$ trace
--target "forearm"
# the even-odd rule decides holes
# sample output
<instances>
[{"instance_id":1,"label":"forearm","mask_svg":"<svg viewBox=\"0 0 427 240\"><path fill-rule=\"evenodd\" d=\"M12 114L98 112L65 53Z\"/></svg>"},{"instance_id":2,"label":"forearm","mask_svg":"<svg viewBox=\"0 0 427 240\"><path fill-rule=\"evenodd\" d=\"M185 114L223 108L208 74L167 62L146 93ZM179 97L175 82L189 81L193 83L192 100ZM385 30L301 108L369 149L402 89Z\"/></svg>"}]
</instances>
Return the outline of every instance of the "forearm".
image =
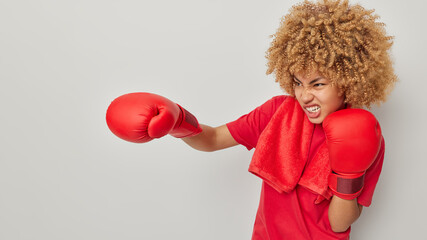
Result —
<instances>
[{"instance_id":1,"label":"forearm","mask_svg":"<svg viewBox=\"0 0 427 240\"><path fill-rule=\"evenodd\" d=\"M197 135L190 137L181 138L184 142L193 148L197 150L211 152L209 151L214 151L215 139L215 132L214 128L211 127L206 125L200 124L201 129L202 127L202 132Z\"/></svg>"},{"instance_id":2,"label":"forearm","mask_svg":"<svg viewBox=\"0 0 427 240\"><path fill-rule=\"evenodd\" d=\"M232 136L229 131L227 126L223 125L215 128L205 125L200 124L201 129L202 127L202 132L197 135L190 137L182 138L183 141L194 149L202 151L210 152L230 147L238 145L238 144Z\"/></svg>"},{"instance_id":3,"label":"forearm","mask_svg":"<svg viewBox=\"0 0 427 240\"><path fill-rule=\"evenodd\" d=\"M346 200L334 195L330 203L328 215L331 227L334 232L343 232L347 230L351 225L354 222L358 219L360 215L362 210L362 206L357 203L357 198L352 200Z\"/></svg>"}]
</instances>

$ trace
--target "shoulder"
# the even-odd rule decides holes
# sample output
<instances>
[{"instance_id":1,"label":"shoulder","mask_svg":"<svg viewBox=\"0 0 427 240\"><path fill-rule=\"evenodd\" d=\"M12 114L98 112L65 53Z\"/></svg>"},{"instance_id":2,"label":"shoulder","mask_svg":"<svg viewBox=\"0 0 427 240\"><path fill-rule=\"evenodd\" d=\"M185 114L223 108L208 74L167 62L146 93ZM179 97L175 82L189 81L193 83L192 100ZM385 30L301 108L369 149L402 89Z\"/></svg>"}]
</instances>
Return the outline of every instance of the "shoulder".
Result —
<instances>
[{"instance_id":1,"label":"shoulder","mask_svg":"<svg viewBox=\"0 0 427 240\"><path fill-rule=\"evenodd\" d=\"M271 98L266 102L259 107L258 108L261 112L268 113L274 113L279 107L281 105L285 102L296 102L295 98L291 97L293 96L285 95L279 95Z\"/></svg>"},{"instance_id":2,"label":"shoulder","mask_svg":"<svg viewBox=\"0 0 427 240\"><path fill-rule=\"evenodd\" d=\"M287 100L288 101L292 101L296 99L291 96L287 95L280 95L272 97L269 101L273 101L275 103L280 105L282 103Z\"/></svg>"}]
</instances>

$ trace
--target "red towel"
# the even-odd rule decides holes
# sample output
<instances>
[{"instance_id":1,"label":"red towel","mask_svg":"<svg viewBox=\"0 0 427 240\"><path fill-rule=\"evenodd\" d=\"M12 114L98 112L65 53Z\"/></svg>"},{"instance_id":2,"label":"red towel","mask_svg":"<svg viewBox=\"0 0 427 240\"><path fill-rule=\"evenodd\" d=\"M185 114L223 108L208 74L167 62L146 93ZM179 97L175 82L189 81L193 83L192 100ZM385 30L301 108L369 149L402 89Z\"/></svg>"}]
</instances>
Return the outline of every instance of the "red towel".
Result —
<instances>
[{"instance_id":1,"label":"red towel","mask_svg":"<svg viewBox=\"0 0 427 240\"><path fill-rule=\"evenodd\" d=\"M330 199L332 195L328 187L328 176L331 171L329 160L329 154L326 146L326 142L323 142L314 156L311 161L308 161L310 146L314 129L314 125L308 119L298 102L293 97L288 97L279 107L260 136L251 162L249 168L250 172L260 177L279 192L290 192L299 184L320 195L315 203L319 203L325 199Z\"/></svg>"}]
</instances>

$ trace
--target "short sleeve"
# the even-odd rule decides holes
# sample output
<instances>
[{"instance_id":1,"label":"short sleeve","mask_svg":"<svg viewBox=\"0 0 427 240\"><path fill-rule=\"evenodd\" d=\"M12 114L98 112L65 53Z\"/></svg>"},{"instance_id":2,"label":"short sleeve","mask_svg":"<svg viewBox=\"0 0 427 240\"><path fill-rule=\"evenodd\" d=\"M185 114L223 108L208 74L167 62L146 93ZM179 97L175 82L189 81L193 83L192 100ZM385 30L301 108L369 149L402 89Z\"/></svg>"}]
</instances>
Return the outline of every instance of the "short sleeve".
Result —
<instances>
[{"instance_id":1,"label":"short sleeve","mask_svg":"<svg viewBox=\"0 0 427 240\"><path fill-rule=\"evenodd\" d=\"M361 194L358 198L358 203L366 207L368 207L371 205L373 194L381 172L383 163L385 150L385 146L384 139L382 139L381 146L380 150L375 161L374 162L368 170L366 171L365 176L365 180L364 187Z\"/></svg>"},{"instance_id":2,"label":"short sleeve","mask_svg":"<svg viewBox=\"0 0 427 240\"><path fill-rule=\"evenodd\" d=\"M244 146L249 150L255 148L260 135L278 108L288 96L284 95L280 95L272 98L266 102L249 113L242 116L236 120L226 124L233 138L240 144Z\"/></svg>"}]
</instances>

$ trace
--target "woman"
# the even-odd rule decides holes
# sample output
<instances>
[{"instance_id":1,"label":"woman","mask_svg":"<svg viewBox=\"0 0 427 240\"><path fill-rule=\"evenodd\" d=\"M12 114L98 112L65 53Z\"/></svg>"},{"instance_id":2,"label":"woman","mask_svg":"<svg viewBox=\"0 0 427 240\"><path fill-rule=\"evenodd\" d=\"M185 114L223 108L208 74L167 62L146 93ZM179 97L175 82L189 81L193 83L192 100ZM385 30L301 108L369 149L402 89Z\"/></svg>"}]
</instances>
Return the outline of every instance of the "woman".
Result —
<instances>
[{"instance_id":1,"label":"woman","mask_svg":"<svg viewBox=\"0 0 427 240\"><path fill-rule=\"evenodd\" d=\"M369 206L381 171L384 155L384 142L379 124L373 115L360 108L383 102L397 80L393 70L389 54L392 38L385 35L384 24L375 21L378 17L359 5L349 5L347 1L326 1L306 2L293 6L282 21L267 52L268 74L274 73L279 84L289 95L276 96L249 113L232 122L215 128L198 123L195 117L180 106L163 97L148 93L134 93L123 95L112 102L107 111L107 122L113 133L126 140L134 142L146 142L170 134L181 139L193 148L203 151L214 151L241 144L249 149L256 148L248 170L263 179L261 197L253 232L253 239L349 239L351 224L358 219L364 206Z\"/></svg>"}]
</instances>

